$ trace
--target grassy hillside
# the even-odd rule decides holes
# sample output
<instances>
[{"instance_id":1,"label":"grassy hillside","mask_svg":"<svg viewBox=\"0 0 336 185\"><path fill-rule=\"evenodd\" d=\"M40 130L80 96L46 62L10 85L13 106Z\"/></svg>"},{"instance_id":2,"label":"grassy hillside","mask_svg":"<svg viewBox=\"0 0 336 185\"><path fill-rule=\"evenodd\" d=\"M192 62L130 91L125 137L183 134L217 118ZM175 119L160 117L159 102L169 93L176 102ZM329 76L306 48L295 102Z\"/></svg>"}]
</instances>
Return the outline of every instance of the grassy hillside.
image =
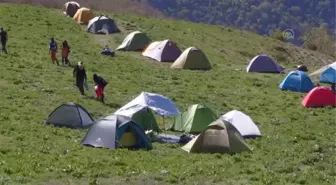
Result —
<instances>
[{"instance_id":1,"label":"grassy hillside","mask_svg":"<svg viewBox=\"0 0 336 185\"><path fill-rule=\"evenodd\" d=\"M305 63L312 70L334 59L247 32L194 23L112 14L123 32L110 36L95 36L85 32L85 28L62 15L60 11L29 6L0 4L0 22L9 32L8 55L0 55L0 115L0 184L116 184L267 184L271 185L311 184L328 185L335 181L335 110L330 108L316 109L306 109L299 103L305 94L280 91L278 87L285 75L258 74L246 74L245 69L248 60L262 52L266 52L289 69L298 64ZM218 114L234 109L238 109L250 115L258 125L264 137L256 140L248 140L249 145L255 150L251 153L243 153L235 155L203 154L188 154L180 149L178 145L154 144L153 151L139 151L95 149L78 145L87 131L51 127L42 124L50 112L62 103L72 101L80 104L89 110L96 119L112 113L118 108L137 96L141 91L154 92L170 97L183 111L190 104L201 103L211 107ZM213 66L213 70L206 72L183 70L170 70L168 65L152 61L134 52L117 52L115 59L100 56L101 47L107 43L114 48L119 44L127 33L135 30L145 31L153 40L172 39L183 49L192 46L198 47L206 53ZM92 84L92 73L97 72L107 79L110 83L106 90L107 96L107 106L87 97L82 97L74 86L71 68L52 65L48 53L48 44L51 36L55 37L59 44L63 39L67 39L72 48L70 60L74 63L80 60L84 61ZM163 123L158 119L162 128Z\"/></svg>"}]
</instances>

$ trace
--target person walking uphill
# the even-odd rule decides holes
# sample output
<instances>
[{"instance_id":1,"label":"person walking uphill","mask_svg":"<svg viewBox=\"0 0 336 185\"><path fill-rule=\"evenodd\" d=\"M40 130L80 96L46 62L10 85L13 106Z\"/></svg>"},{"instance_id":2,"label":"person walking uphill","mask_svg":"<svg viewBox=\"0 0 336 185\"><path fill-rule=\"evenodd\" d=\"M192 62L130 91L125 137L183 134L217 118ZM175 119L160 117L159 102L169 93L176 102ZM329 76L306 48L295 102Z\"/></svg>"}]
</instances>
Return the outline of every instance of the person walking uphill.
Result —
<instances>
[{"instance_id":1,"label":"person walking uphill","mask_svg":"<svg viewBox=\"0 0 336 185\"><path fill-rule=\"evenodd\" d=\"M83 65L83 62L78 62L78 65L74 68L73 73L73 75L76 79L76 85L78 88L81 94L81 95L85 95L84 90L84 83L86 83L87 77L86 78L86 73L85 69Z\"/></svg>"},{"instance_id":2,"label":"person walking uphill","mask_svg":"<svg viewBox=\"0 0 336 185\"><path fill-rule=\"evenodd\" d=\"M70 52L70 47L67 42L66 39L62 44L62 65L65 64L69 65L70 67L70 62L68 58L68 56Z\"/></svg>"},{"instance_id":3,"label":"person walking uphill","mask_svg":"<svg viewBox=\"0 0 336 185\"><path fill-rule=\"evenodd\" d=\"M51 41L49 45L49 54L51 55L51 59L54 65L55 61L56 62L58 66L59 64L58 60L56 56L57 52L57 44L54 39L55 38L51 38Z\"/></svg>"},{"instance_id":4,"label":"person walking uphill","mask_svg":"<svg viewBox=\"0 0 336 185\"><path fill-rule=\"evenodd\" d=\"M108 83L108 82L101 77L96 74L95 75L94 73L93 78L95 85L96 98L101 100L103 104L104 102L105 104L104 99L104 89Z\"/></svg>"},{"instance_id":5,"label":"person walking uphill","mask_svg":"<svg viewBox=\"0 0 336 185\"><path fill-rule=\"evenodd\" d=\"M7 54L8 54L6 47L6 44L8 40L8 36L6 30L5 32L3 28L0 28L0 34L2 47L2 51Z\"/></svg>"}]
</instances>

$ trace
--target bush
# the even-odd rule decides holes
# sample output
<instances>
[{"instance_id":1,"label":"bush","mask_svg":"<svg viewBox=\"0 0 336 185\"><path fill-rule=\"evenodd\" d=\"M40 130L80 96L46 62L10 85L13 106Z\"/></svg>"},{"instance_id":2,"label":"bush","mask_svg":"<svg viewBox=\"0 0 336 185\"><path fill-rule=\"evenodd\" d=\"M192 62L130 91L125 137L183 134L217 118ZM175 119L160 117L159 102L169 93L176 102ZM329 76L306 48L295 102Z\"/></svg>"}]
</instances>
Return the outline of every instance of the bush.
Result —
<instances>
[{"instance_id":1,"label":"bush","mask_svg":"<svg viewBox=\"0 0 336 185\"><path fill-rule=\"evenodd\" d=\"M285 38L282 32L278 30L271 33L271 38L282 41L285 41Z\"/></svg>"}]
</instances>

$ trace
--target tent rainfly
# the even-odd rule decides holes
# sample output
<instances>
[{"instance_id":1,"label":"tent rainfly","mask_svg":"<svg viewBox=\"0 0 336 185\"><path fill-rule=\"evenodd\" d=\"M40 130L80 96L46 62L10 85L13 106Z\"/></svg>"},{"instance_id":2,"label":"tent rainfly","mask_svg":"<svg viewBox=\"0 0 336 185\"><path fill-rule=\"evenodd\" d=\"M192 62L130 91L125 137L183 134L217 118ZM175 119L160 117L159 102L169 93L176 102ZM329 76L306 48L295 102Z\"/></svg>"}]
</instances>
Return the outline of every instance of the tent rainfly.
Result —
<instances>
[{"instance_id":1,"label":"tent rainfly","mask_svg":"<svg viewBox=\"0 0 336 185\"><path fill-rule=\"evenodd\" d=\"M249 64L246 69L247 72L268 73L281 73L282 70L280 66L268 56L266 55L256 55L249 63Z\"/></svg>"},{"instance_id":2,"label":"tent rainfly","mask_svg":"<svg viewBox=\"0 0 336 185\"><path fill-rule=\"evenodd\" d=\"M143 92L130 102L125 105L116 111L115 114L119 114L119 113L128 109L132 109L136 107L147 107L152 110L158 114L162 116L176 116L180 114L179 110L178 109L172 101L168 98L162 95L154 93Z\"/></svg>"}]
</instances>

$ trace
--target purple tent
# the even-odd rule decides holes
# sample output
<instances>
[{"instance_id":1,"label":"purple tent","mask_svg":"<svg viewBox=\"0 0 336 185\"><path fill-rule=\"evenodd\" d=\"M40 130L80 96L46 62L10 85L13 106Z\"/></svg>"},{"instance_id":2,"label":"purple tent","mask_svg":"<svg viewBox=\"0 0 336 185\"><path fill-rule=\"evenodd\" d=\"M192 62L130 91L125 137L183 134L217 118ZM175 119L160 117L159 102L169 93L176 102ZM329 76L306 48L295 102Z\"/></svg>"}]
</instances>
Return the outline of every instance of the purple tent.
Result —
<instances>
[{"instance_id":1,"label":"purple tent","mask_svg":"<svg viewBox=\"0 0 336 185\"><path fill-rule=\"evenodd\" d=\"M250 61L250 62L246 70L248 71L246 72L251 72L268 73L281 73L281 68L269 57L265 55L259 55L255 57Z\"/></svg>"},{"instance_id":2,"label":"purple tent","mask_svg":"<svg viewBox=\"0 0 336 185\"><path fill-rule=\"evenodd\" d=\"M142 55L153 59L162 62L173 62L180 56L181 52L181 51L176 45L173 41L169 40L166 40L162 41L157 41L150 44L143 53Z\"/></svg>"}]
</instances>

